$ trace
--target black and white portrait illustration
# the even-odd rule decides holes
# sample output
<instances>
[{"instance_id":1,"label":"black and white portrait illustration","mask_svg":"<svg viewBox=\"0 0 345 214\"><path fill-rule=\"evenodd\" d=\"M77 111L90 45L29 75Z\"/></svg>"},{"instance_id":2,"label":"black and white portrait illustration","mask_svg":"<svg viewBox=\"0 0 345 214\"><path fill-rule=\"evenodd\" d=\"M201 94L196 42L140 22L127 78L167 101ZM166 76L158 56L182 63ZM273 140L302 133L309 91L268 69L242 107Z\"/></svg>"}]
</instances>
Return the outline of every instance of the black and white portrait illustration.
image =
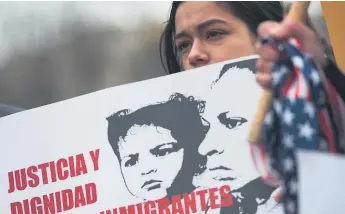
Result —
<instances>
[{"instance_id":1,"label":"black and white portrait illustration","mask_svg":"<svg viewBox=\"0 0 345 214\"><path fill-rule=\"evenodd\" d=\"M209 127L202 119L201 114L204 108L204 102L197 101L192 97L185 97L184 95L176 93L171 96L168 100L160 103L149 105L132 112L127 109L121 110L107 118L109 124L108 129L108 139L119 162L123 178L127 188L130 193L144 201L149 200L154 200L175 195L192 192L196 188L193 184L193 178L202 172L206 163L206 158L198 153L198 148L205 137Z\"/></svg>"},{"instance_id":2,"label":"black and white portrait illustration","mask_svg":"<svg viewBox=\"0 0 345 214\"><path fill-rule=\"evenodd\" d=\"M134 196L144 201L149 200L157 200L165 197L169 198L173 195L180 195L200 189L218 187L226 185L230 187L233 200L232 206L222 207L215 209L208 208L201 213L242 214L281 213L279 202L275 196L280 191L265 184L259 177L253 165L247 140L247 134L261 90L256 84L254 75L256 59L250 59L224 65L215 79L209 81L209 92L199 99L179 93L175 93L167 100L140 108L136 110L126 109L119 110L107 118L108 124L108 140L118 160L123 179L128 191Z\"/></svg>"},{"instance_id":3,"label":"black and white portrait illustration","mask_svg":"<svg viewBox=\"0 0 345 214\"><path fill-rule=\"evenodd\" d=\"M256 86L254 73L256 60L252 59L230 64L224 65L217 79L213 81L209 94L205 97L206 103L203 115L204 119L209 122L210 126L208 133L198 149L200 155L207 156L206 169L204 173L196 177L195 182L202 186L210 187L220 185L230 185L234 199L234 205L230 207L220 209L220 213L241 213L245 214L264 213L269 213L278 208L273 193L276 189L265 184L258 176L253 165L247 140L247 135L250 123L253 118L257 100L261 92ZM248 97L254 97L249 100Z\"/></svg>"}]
</instances>

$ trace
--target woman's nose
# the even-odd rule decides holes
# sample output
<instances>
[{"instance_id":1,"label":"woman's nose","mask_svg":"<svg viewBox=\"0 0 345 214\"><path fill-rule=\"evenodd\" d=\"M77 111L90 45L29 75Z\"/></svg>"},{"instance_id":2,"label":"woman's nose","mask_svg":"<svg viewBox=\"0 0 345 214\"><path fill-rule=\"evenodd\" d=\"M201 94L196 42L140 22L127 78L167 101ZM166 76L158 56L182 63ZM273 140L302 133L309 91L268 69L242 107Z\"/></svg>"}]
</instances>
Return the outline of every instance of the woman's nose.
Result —
<instances>
[{"instance_id":1,"label":"woman's nose","mask_svg":"<svg viewBox=\"0 0 345 214\"><path fill-rule=\"evenodd\" d=\"M141 173L141 175L148 175L156 172L158 170L154 169L151 169L147 170L143 170Z\"/></svg>"},{"instance_id":2,"label":"woman's nose","mask_svg":"<svg viewBox=\"0 0 345 214\"><path fill-rule=\"evenodd\" d=\"M198 149L198 151L201 155L206 156L211 156L217 154L221 154L224 152L224 148L221 140L219 140L219 138L220 136L213 135L213 134L209 132L202 143L200 145Z\"/></svg>"},{"instance_id":3,"label":"woman's nose","mask_svg":"<svg viewBox=\"0 0 345 214\"><path fill-rule=\"evenodd\" d=\"M209 56L206 51L205 45L201 42L197 40L196 39L193 43L193 44L188 56L188 63L194 68L200 67L205 65L209 64Z\"/></svg>"},{"instance_id":4,"label":"woman's nose","mask_svg":"<svg viewBox=\"0 0 345 214\"><path fill-rule=\"evenodd\" d=\"M155 157L150 154L146 155L142 155L141 157L140 164L140 171L141 175L147 175L152 174L156 172L157 172L157 161Z\"/></svg>"}]
</instances>

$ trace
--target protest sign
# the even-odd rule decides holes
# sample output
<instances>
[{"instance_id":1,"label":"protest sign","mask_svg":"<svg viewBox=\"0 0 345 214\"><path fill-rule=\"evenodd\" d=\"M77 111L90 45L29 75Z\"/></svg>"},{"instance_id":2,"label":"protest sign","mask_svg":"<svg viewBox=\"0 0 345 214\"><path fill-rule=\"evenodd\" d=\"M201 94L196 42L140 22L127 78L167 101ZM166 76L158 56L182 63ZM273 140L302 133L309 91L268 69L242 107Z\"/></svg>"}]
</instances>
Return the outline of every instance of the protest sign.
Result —
<instances>
[{"instance_id":1,"label":"protest sign","mask_svg":"<svg viewBox=\"0 0 345 214\"><path fill-rule=\"evenodd\" d=\"M2 163L0 167L0 192L1 196L0 213L26 214L53 213L141 214L178 213L241 213L245 214L264 213L282 213L276 188L266 185L259 177L253 165L247 140L247 133L262 91L255 81L254 71L257 55L215 64L177 74L125 85L111 88L8 116L0 119L0 141L3 146Z\"/></svg>"}]
</instances>

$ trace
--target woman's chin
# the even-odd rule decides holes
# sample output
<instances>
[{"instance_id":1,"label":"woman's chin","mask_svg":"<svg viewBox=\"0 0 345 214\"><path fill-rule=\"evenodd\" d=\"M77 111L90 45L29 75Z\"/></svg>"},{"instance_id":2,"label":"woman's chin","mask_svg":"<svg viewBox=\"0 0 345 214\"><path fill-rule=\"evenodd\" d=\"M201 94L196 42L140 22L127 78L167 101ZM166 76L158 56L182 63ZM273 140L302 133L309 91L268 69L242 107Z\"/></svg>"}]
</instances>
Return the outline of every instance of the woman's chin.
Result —
<instances>
[{"instance_id":1,"label":"woman's chin","mask_svg":"<svg viewBox=\"0 0 345 214\"><path fill-rule=\"evenodd\" d=\"M247 183L242 180L243 179L238 178L236 179L229 181L231 180L219 180L215 179L215 183L216 182L219 184L216 186L225 186L225 185L230 187L231 190L230 191L236 190L241 188L242 187Z\"/></svg>"},{"instance_id":2,"label":"woman's chin","mask_svg":"<svg viewBox=\"0 0 345 214\"><path fill-rule=\"evenodd\" d=\"M146 202L147 201L153 201L161 199L167 197L167 191L164 189L154 189L156 190L147 191L144 193L142 193L142 195Z\"/></svg>"},{"instance_id":3,"label":"woman's chin","mask_svg":"<svg viewBox=\"0 0 345 214\"><path fill-rule=\"evenodd\" d=\"M253 179L245 179L241 177L234 179L226 179L223 177L199 176L201 177L195 177L193 183L195 186L203 188L211 188L225 186L225 185L230 187L231 191L233 191L241 188Z\"/></svg>"}]
</instances>

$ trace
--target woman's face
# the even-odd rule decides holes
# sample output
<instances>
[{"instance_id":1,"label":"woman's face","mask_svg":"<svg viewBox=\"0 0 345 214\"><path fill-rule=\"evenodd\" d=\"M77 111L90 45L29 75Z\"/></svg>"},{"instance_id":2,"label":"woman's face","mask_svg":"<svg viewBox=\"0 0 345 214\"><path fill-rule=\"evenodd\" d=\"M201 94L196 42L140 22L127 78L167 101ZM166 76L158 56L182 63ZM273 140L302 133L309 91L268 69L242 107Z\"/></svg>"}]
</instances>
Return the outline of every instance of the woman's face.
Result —
<instances>
[{"instance_id":1,"label":"woman's face","mask_svg":"<svg viewBox=\"0 0 345 214\"><path fill-rule=\"evenodd\" d=\"M148 126L135 126L130 129L127 136L122 140L120 142L119 147L121 171L128 190L134 195L142 199L151 200L159 199L167 196L167 190L172 184L182 167L184 151L179 142L173 138L170 131L164 128L153 126Z\"/></svg>"},{"instance_id":2,"label":"woman's face","mask_svg":"<svg viewBox=\"0 0 345 214\"><path fill-rule=\"evenodd\" d=\"M214 2L184 2L177 9L175 22L176 30L175 44L179 51L183 64L185 70L191 69L244 56L255 54L254 44L255 42L255 37L249 30L244 22L232 15L230 11L222 6Z\"/></svg>"},{"instance_id":3,"label":"woman's face","mask_svg":"<svg viewBox=\"0 0 345 214\"><path fill-rule=\"evenodd\" d=\"M241 187L258 176L251 160L249 145L247 141L247 135L250 123L254 116L259 96L261 92L260 88L255 83L255 75L247 69L237 69L237 71L229 71L224 74L219 81L214 84L209 95L206 99L206 107L203 116L210 124L210 128L204 140L199 147L199 153L207 156L207 166L205 172L194 180L194 184L198 186L210 187L220 185L229 185L233 191ZM222 94L227 94L227 96L219 96ZM253 98L248 100L246 96Z\"/></svg>"}]
</instances>

